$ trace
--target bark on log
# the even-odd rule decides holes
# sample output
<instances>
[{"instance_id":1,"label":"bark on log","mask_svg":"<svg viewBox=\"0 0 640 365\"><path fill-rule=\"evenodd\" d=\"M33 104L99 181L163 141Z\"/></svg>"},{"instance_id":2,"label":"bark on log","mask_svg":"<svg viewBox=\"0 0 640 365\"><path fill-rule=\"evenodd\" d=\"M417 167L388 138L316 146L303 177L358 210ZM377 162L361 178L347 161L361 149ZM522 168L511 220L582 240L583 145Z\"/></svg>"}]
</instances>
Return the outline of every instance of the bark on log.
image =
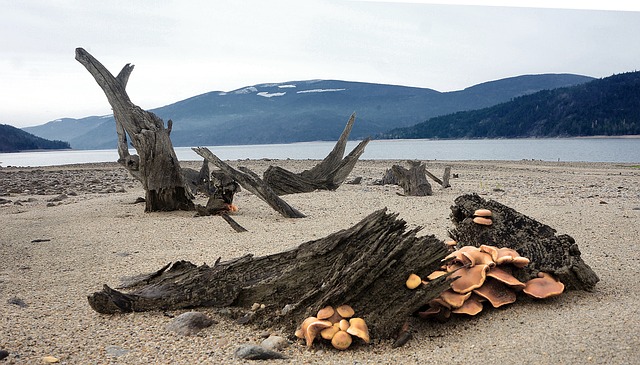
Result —
<instances>
[{"instance_id":1,"label":"bark on log","mask_svg":"<svg viewBox=\"0 0 640 365\"><path fill-rule=\"evenodd\" d=\"M282 199L258 176L248 169L236 170L221 160L205 147L195 147L193 150L208 161L220 169L247 190L260 198L275 210L287 218L301 218L306 216L300 212Z\"/></svg>"},{"instance_id":2,"label":"bark on log","mask_svg":"<svg viewBox=\"0 0 640 365\"><path fill-rule=\"evenodd\" d=\"M279 195L311 192L317 190L336 190L345 180L354 167L364 150L370 139L368 138L360 142L347 156L343 158L349 135L353 127L355 120L355 113L352 114L339 139L336 143L332 151L326 156L324 160L310 170L306 170L301 173L297 174L276 166L270 166L263 175L264 181Z\"/></svg>"},{"instance_id":3,"label":"bark on log","mask_svg":"<svg viewBox=\"0 0 640 365\"><path fill-rule=\"evenodd\" d=\"M132 176L141 181L145 190L145 211L193 210L194 208L191 195L183 180L182 172L169 137L172 123L170 119L166 129L162 120L154 114L143 110L132 103L125 90L128 79L133 69L133 65L129 64L125 65L116 78L96 59L82 48L77 48L75 57L89 72L104 92L112 108L116 122L116 132L118 136L118 142L119 162L125 166ZM139 155L129 155L127 143L127 133Z\"/></svg>"},{"instance_id":4,"label":"bark on log","mask_svg":"<svg viewBox=\"0 0 640 365\"><path fill-rule=\"evenodd\" d=\"M522 256L529 258L531 262L523 270L518 270L517 275L521 281L526 281L537 276L538 272L542 271L551 273L564 283L567 289L592 290L599 279L595 272L582 260L580 251L574 239L566 234L556 235L556 230L493 200L486 200L476 194L459 196L452 207L451 217L456 227L450 231L451 238L457 241L459 245L472 245L477 247L483 244L499 247L508 247L514 249ZM476 209L490 209L493 214L493 225L485 226L473 223L473 214Z\"/></svg>"},{"instance_id":5,"label":"bark on log","mask_svg":"<svg viewBox=\"0 0 640 365\"><path fill-rule=\"evenodd\" d=\"M88 296L89 303L94 310L105 313L176 309L202 306L250 308L253 303L264 303L266 308L255 313L250 321L260 327L282 327L290 333L307 317L326 305L350 304L358 315L365 318L373 338L387 339L395 337L407 318L449 286L448 279L443 277L415 290L406 289L405 282L410 273L425 276L436 269L447 254L447 249L443 242L432 236L415 237L420 228L407 231L406 223L384 209L375 212L352 227L335 233L321 239L307 242L292 250L263 257L244 256L230 261L198 266L182 261L165 266L161 270L128 283L136 287L131 293L124 293L104 286L103 290Z\"/></svg>"},{"instance_id":6,"label":"bark on log","mask_svg":"<svg viewBox=\"0 0 640 365\"><path fill-rule=\"evenodd\" d=\"M408 161L411 166L408 170L402 166L396 165L392 165L392 171L400 187L402 187L404 191L404 195L413 196L429 196L433 194L432 188L426 178L426 166L422 163L418 161Z\"/></svg>"}]
</instances>

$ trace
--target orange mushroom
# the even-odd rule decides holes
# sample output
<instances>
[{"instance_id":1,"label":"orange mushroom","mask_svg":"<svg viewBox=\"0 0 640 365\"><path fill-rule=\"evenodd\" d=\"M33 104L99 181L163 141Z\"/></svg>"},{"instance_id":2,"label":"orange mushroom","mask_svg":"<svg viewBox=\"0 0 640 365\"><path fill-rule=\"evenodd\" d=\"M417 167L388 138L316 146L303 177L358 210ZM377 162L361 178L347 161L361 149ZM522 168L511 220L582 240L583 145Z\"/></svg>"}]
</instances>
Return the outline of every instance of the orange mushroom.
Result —
<instances>
[{"instance_id":1,"label":"orange mushroom","mask_svg":"<svg viewBox=\"0 0 640 365\"><path fill-rule=\"evenodd\" d=\"M356 317L349 319L349 328L345 331L349 334L360 338L366 343L370 343L369 331L365 321L361 318Z\"/></svg>"},{"instance_id":2,"label":"orange mushroom","mask_svg":"<svg viewBox=\"0 0 640 365\"><path fill-rule=\"evenodd\" d=\"M537 278L532 279L526 282L523 291L528 295L535 298L542 299L560 295L564 290L564 284L555 278L551 274L544 272L540 272Z\"/></svg>"},{"instance_id":3,"label":"orange mushroom","mask_svg":"<svg viewBox=\"0 0 640 365\"><path fill-rule=\"evenodd\" d=\"M497 266L488 271L487 276L497 280L517 290L521 290L525 287L525 283L523 283L516 278L512 275L509 269L500 267L501 266Z\"/></svg>"},{"instance_id":4,"label":"orange mushroom","mask_svg":"<svg viewBox=\"0 0 640 365\"><path fill-rule=\"evenodd\" d=\"M336 310L340 316L344 318L348 318L352 317L355 313L354 309L350 306L346 304L344 304L336 308Z\"/></svg>"},{"instance_id":5,"label":"orange mushroom","mask_svg":"<svg viewBox=\"0 0 640 365\"><path fill-rule=\"evenodd\" d=\"M333 307L329 305L323 308L318 311L316 316L317 318L322 320L327 319L329 319L334 313L335 312Z\"/></svg>"},{"instance_id":6,"label":"orange mushroom","mask_svg":"<svg viewBox=\"0 0 640 365\"><path fill-rule=\"evenodd\" d=\"M416 289L422 283L422 279L417 275L412 273L412 275L411 273L406 281L406 287L412 290L412 289Z\"/></svg>"},{"instance_id":7,"label":"orange mushroom","mask_svg":"<svg viewBox=\"0 0 640 365\"><path fill-rule=\"evenodd\" d=\"M311 347L314 340L321 331L334 325L330 322L325 320L318 320L309 324L306 330L305 337L307 347Z\"/></svg>"},{"instance_id":8,"label":"orange mushroom","mask_svg":"<svg viewBox=\"0 0 640 365\"><path fill-rule=\"evenodd\" d=\"M487 278L484 284L479 288L474 290L473 292L478 295L488 300L495 308L508 304L512 303L516 301L516 295L514 291L501 282L492 278Z\"/></svg>"},{"instance_id":9,"label":"orange mushroom","mask_svg":"<svg viewBox=\"0 0 640 365\"><path fill-rule=\"evenodd\" d=\"M460 314L475 315L481 312L483 308L480 298L476 294L472 294L463 304L462 306L453 310L452 309L452 313Z\"/></svg>"},{"instance_id":10,"label":"orange mushroom","mask_svg":"<svg viewBox=\"0 0 640 365\"><path fill-rule=\"evenodd\" d=\"M492 225L493 222L492 219L484 217L474 217L473 220L474 223L481 225L485 225L487 226Z\"/></svg>"},{"instance_id":11,"label":"orange mushroom","mask_svg":"<svg viewBox=\"0 0 640 365\"><path fill-rule=\"evenodd\" d=\"M489 267L488 265L476 265L472 267L463 267L456 271L452 276L459 276L451 283L451 287L456 293L464 294L478 288L482 286L484 282L486 277L486 273Z\"/></svg>"},{"instance_id":12,"label":"orange mushroom","mask_svg":"<svg viewBox=\"0 0 640 365\"><path fill-rule=\"evenodd\" d=\"M450 308L458 308L462 306L466 300L470 297L472 293L471 291L465 294L456 293L455 291L449 289L440 294L440 298L448 304L449 304Z\"/></svg>"},{"instance_id":13,"label":"orange mushroom","mask_svg":"<svg viewBox=\"0 0 640 365\"><path fill-rule=\"evenodd\" d=\"M341 331L336 332L331 341L331 343L333 347L339 350L345 350L351 345L352 341L351 335L350 335L345 331L339 330Z\"/></svg>"},{"instance_id":14,"label":"orange mushroom","mask_svg":"<svg viewBox=\"0 0 640 365\"><path fill-rule=\"evenodd\" d=\"M473 215L476 217L491 217L492 215L492 211L487 209L476 209Z\"/></svg>"},{"instance_id":15,"label":"orange mushroom","mask_svg":"<svg viewBox=\"0 0 640 365\"><path fill-rule=\"evenodd\" d=\"M318 320L318 318L313 316L305 319L302 323L300 327L295 333L296 337L303 339L305 337L307 330L308 326L312 323Z\"/></svg>"}]
</instances>

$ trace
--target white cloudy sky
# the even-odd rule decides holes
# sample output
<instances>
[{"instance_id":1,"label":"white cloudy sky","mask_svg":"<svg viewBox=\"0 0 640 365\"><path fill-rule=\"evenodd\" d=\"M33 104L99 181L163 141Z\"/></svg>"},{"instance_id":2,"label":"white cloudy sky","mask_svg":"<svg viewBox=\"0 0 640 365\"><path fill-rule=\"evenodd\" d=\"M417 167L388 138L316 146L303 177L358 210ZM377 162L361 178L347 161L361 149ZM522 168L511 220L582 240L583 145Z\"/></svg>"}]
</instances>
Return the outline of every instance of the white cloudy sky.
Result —
<instances>
[{"instance_id":1,"label":"white cloudy sky","mask_svg":"<svg viewBox=\"0 0 640 365\"><path fill-rule=\"evenodd\" d=\"M55 118L110 114L110 108L104 95L89 73L74 58L75 47L84 47L116 75L125 63L137 65L126 88L133 102L146 109L158 107L209 91L228 91L252 84L312 79L336 79L426 87L442 91L458 90L482 82L525 74L552 73L572 73L601 77L640 69L640 4L628 4L625 0L593 1L538 0L534 1L454 1L247 0L162 0L150 1L110 0L0 0L0 123L21 127L42 124ZM515 2L520 7L504 7Z\"/></svg>"}]
</instances>

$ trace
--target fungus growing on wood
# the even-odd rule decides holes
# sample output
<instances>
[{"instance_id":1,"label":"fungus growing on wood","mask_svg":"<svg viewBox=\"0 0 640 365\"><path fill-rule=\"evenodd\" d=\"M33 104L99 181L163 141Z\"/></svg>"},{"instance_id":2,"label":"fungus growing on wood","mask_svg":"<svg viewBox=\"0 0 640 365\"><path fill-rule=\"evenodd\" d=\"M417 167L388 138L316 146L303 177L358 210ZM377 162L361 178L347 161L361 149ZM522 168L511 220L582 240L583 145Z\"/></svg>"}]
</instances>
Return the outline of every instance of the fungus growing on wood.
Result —
<instances>
[{"instance_id":1,"label":"fungus growing on wood","mask_svg":"<svg viewBox=\"0 0 640 365\"><path fill-rule=\"evenodd\" d=\"M486 226L492 225L493 222L492 219L483 217L474 217L473 220L474 223L481 225L488 225Z\"/></svg>"},{"instance_id":2,"label":"fungus growing on wood","mask_svg":"<svg viewBox=\"0 0 640 365\"><path fill-rule=\"evenodd\" d=\"M478 295L488 300L494 308L497 308L504 305L512 303L516 301L516 296L515 292L504 284L497 280L488 277L484 284L479 288L474 290L473 292Z\"/></svg>"},{"instance_id":3,"label":"fungus growing on wood","mask_svg":"<svg viewBox=\"0 0 640 365\"><path fill-rule=\"evenodd\" d=\"M327 306L319 310L316 316L317 318L322 320L327 319L329 319L334 313L335 312L333 307L331 306Z\"/></svg>"},{"instance_id":4,"label":"fungus growing on wood","mask_svg":"<svg viewBox=\"0 0 640 365\"><path fill-rule=\"evenodd\" d=\"M485 209L478 209L474 211L474 217L492 217L493 214L491 210Z\"/></svg>"},{"instance_id":5,"label":"fungus growing on wood","mask_svg":"<svg viewBox=\"0 0 640 365\"><path fill-rule=\"evenodd\" d=\"M349 320L349 326L346 332L351 335L361 338L365 343L369 343L370 341L368 327L365 321L361 318L355 317Z\"/></svg>"},{"instance_id":6,"label":"fungus growing on wood","mask_svg":"<svg viewBox=\"0 0 640 365\"><path fill-rule=\"evenodd\" d=\"M331 340L331 345L332 343L333 347L339 350L345 350L351 345L352 341L351 335L350 335L345 331L340 330L335 334Z\"/></svg>"},{"instance_id":7,"label":"fungus growing on wood","mask_svg":"<svg viewBox=\"0 0 640 365\"><path fill-rule=\"evenodd\" d=\"M451 283L451 287L456 293L464 294L480 287L484 282L486 278L486 273L489 268L489 265L477 265L470 267L462 267L451 275L459 277Z\"/></svg>"},{"instance_id":8,"label":"fungus growing on wood","mask_svg":"<svg viewBox=\"0 0 640 365\"><path fill-rule=\"evenodd\" d=\"M334 326L331 322L324 320L318 320L309 324L306 330L305 337L307 347L311 347L314 340L322 330Z\"/></svg>"},{"instance_id":9,"label":"fungus growing on wood","mask_svg":"<svg viewBox=\"0 0 640 365\"><path fill-rule=\"evenodd\" d=\"M344 318L348 318L352 317L355 313L354 309L350 306L346 304L337 307L336 310L338 314Z\"/></svg>"},{"instance_id":10,"label":"fungus growing on wood","mask_svg":"<svg viewBox=\"0 0 640 365\"><path fill-rule=\"evenodd\" d=\"M526 282L524 287L523 292L530 296L535 298L542 299L560 295L564 290L564 284L558 280L554 278L551 274L544 272L539 272L537 278L532 279Z\"/></svg>"},{"instance_id":11,"label":"fungus growing on wood","mask_svg":"<svg viewBox=\"0 0 640 365\"><path fill-rule=\"evenodd\" d=\"M295 333L296 337L304 339L307 346L311 347L314 341L318 337L330 341L335 348L343 350L349 347L352 342L352 335L360 338L368 344L370 339L367 325L364 319L352 316L356 313L351 306L344 304L334 309L332 306L326 306L319 310L316 317L309 317L304 320L300 327ZM349 317L350 320L344 319Z\"/></svg>"},{"instance_id":12,"label":"fungus growing on wood","mask_svg":"<svg viewBox=\"0 0 640 365\"><path fill-rule=\"evenodd\" d=\"M412 275L411 273L406 281L406 286L407 288L412 290L417 288L422 282L422 279L417 275L412 273Z\"/></svg>"},{"instance_id":13,"label":"fungus growing on wood","mask_svg":"<svg viewBox=\"0 0 640 365\"><path fill-rule=\"evenodd\" d=\"M465 300L462 306L454 309L450 312L457 314L464 314L473 316L481 312L483 308L480 298L477 295L473 294L466 300Z\"/></svg>"}]
</instances>

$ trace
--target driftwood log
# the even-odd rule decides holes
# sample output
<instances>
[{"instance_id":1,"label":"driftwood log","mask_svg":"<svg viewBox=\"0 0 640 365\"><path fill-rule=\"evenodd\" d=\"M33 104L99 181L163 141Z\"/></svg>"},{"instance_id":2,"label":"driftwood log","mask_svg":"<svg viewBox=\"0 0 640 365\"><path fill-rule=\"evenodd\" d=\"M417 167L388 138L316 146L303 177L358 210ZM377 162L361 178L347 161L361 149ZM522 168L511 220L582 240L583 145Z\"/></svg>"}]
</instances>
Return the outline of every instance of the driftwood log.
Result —
<instances>
[{"instance_id":1,"label":"driftwood log","mask_svg":"<svg viewBox=\"0 0 640 365\"><path fill-rule=\"evenodd\" d=\"M192 196L184 182L182 172L173 148L170 138L172 120L168 121L166 129L162 120L154 114L144 110L132 103L125 89L134 65L126 64L115 78L101 63L85 50L77 47L75 57L89 72L104 92L113 110L118 138L119 163L126 167L132 176L142 182L145 192L145 211L194 210ZM128 150L127 135L131 138L131 143L135 148L139 155L131 155Z\"/></svg>"},{"instance_id":2,"label":"driftwood log","mask_svg":"<svg viewBox=\"0 0 640 365\"><path fill-rule=\"evenodd\" d=\"M352 227L317 240L307 242L292 250L263 257L244 256L230 261L198 266L182 261L165 266L157 272L140 278L127 284L136 288L131 292L123 293L105 286L103 290L89 296L89 303L93 309L101 313L164 310L203 306L223 307L230 306L249 308L255 303L265 304L267 308L255 312L250 321L261 327L281 326L291 334L302 320L328 304L339 305L348 302L366 321L374 338L394 338L407 318L427 302L440 294L449 284L444 277L420 289L410 290L405 287L405 281L411 273L426 275L436 269L447 254L445 244L433 236L415 236L420 228L406 231L406 222L382 209L373 213Z\"/></svg>"},{"instance_id":3,"label":"driftwood log","mask_svg":"<svg viewBox=\"0 0 640 365\"><path fill-rule=\"evenodd\" d=\"M311 192L317 190L335 190L342 184L353 169L359 158L364 151L370 139L368 138L360 142L347 156L343 158L346 148L347 141L355 120L355 113L352 114L339 139L336 143L333 149L325 158L322 162L310 169L297 174L277 166L271 166L264 172L263 177L264 181L279 195Z\"/></svg>"},{"instance_id":4,"label":"driftwood log","mask_svg":"<svg viewBox=\"0 0 640 365\"><path fill-rule=\"evenodd\" d=\"M193 150L198 154L217 167L230 178L255 195L264 201L275 210L285 217L290 218L302 218L306 216L279 197L258 175L246 168L239 168L243 171L238 171L221 160L205 147L194 147Z\"/></svg>"},{"instance_id":5,"label":"driftwood log","mask_svg":"<svg viewBox=\"0 0 640 365\"><path fill-rule=\"evenodd\" d=\"M582 260L580 251L576 242L571 236L564 234L557 235L554 229L493 200L486 200L476 194L462 195L455 199L455 203L451 208L451 217L455 227L450 233L451 238L458 242L458 245L470 245L478 247L483 244L499 247L508 247L514 249L521 255L530 259L530 264L514 273L521 281L526 281L535 277L541 271L554 274L560 281L564 283L567 289L592 290L599 279L595 272ZM489 226L478 225L472 222L474 212L478 209L490 209L493 214L493 224Z\"/></svg>"}]
</instances>

